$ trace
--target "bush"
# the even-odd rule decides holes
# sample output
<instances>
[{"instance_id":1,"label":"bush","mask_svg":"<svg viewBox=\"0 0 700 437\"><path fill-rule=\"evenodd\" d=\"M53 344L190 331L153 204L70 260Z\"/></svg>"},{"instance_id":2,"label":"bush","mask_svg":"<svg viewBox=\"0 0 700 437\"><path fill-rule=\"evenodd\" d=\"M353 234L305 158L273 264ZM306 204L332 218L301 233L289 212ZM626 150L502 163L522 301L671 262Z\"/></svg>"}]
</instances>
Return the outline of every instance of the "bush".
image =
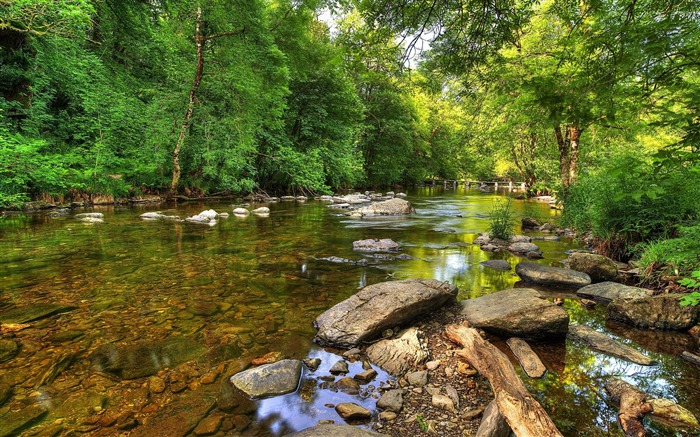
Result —
<instances>
[{"instance_id":1,"label":"bush","mask_svg":"<svg viewBox=\"0 0 700 437\"><path fill-rule=\"evenodd\" d=\"M512 199L508 197L505 201L501 199L494 201L490 215L490 219L489 232L491 237L501 239L507 241L513 236L513 229L514 213L512 207Z\"/></svg>"},{"instance_id":2,"label":"bush","mask_svg":"<svg viewBox=\"0 0 700 437\"><path fill-rule=\"evenodd\" d=\"M645 271L645 276L649 276L655 271L663 275L673 275L688 276L694 271L700 271L700 223L693 226L679 228L679 234L677 238L668 239L639 245L638 249L640 254L640 267Z\"/></svg>"},{"instance_id":3,"label":"bush","mask_svg":"<svg viewBox=\"0 0 700 437\"><path fill-rule=\"evenodd\" d=\"M700 171L697 163L680 163L673 166L635 155L624 155L615 159L598 173L583 176L579 182L572 186L563 200L565 208L562 218L562 224L582 232L590 232L596 242L599 252L616 259L630 259L636 244L677 237L680 226L693 222L700 217Z\"/></svg>"}]
</instances>

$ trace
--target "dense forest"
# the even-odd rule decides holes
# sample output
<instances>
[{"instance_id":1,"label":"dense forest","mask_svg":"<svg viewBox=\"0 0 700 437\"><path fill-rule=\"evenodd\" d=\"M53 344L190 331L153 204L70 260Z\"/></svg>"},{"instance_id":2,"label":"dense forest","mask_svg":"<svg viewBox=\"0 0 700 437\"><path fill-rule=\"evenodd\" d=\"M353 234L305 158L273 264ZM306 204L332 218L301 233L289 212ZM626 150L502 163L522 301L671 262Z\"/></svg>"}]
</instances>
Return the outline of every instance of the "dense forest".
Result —
<instances>
[{"instance_id":1,"label":"dense forest","mask_svg":"<svg viewBox=\"0 0 700 437\"><path fill-rule=\"evenodd\" d=\"M683 0L413 0L405 2L362 0L340 2L269 0L0 0L0 207L15 207L33 198L61 202L82 196L132 197L147 194L196 196L245 193L261 190L277 193L327 193L338 189L416 184L432 178L525 181L531 193L555 193L567 205L564 219L569 225L593 234L607 253L625 258L637 243L678 237L689 243L682 248L697 267L700 194L700 2Z\"/></svg>"}]
</instances>

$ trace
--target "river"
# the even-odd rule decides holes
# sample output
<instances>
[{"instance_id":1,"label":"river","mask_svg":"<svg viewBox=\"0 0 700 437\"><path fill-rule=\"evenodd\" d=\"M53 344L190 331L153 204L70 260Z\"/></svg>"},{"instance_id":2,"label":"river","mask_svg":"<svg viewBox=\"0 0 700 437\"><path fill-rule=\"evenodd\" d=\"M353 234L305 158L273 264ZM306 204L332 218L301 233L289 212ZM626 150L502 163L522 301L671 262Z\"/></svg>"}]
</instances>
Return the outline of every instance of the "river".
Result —
<instances>
[{"instance_id":1,"label":"river","mask_svg":"<svg viewBox=\"0 0 700 437\"><path fill-rule=\"evenodd\" d=\"M319 201L272 203L270 217L226 217L213 226L139 219L142 212L161 210L169 215L190 216L209 208L231 213L232 203L190 203L164 206L98 207L53 218L43 213L0 217L0 322L22 321L16 308L45 309L41 316L4 333L2 339L19 345L18 353L0 364L0 435L11 435L11 426L22 426L25 434L75 431L95 435L138 434L143 423L167 410L176 422L172 426L189 431L208 413L218 425L218 435L233 435L234 429L245 429L243 435L276 435L315 424L319 420L341 420L324 404L339 402L338 393L307 395L317 387L304 387L297 393L220 411L213 403L222 396L225 377L249 364L250 359L277 350L290 359L317 356L331 362L336 356L313 345L313 319L366 284L424 276L457 284L461 300L512 287L520 279L512 273L486 269L478 263L495 257L507 260L513 267L522 259L511 255L486 253L469 243L488 228L488 214L498 195L460 188L453 190L432 187L408 192L416 213L408 217L353 219ZM587 324L651 355L661 364L649 367L633 365L568 342L534 346L550 369L543 380L524 380L566 436L622 435L616 423L616 411L603 401L602 386L607 377L622 377L653 395L673 399L700 417L700 369L676 357L684 349L697 348L696 340L685 334L637 330L605 321L605 308L585 309L571 293L561 295L573 323ZM414 259L380 259L352 251L352 241L368 238L392 238ZM566 258L565 251L580 247L575 241L537 241L545 256L541 263L552 264ZM544 203L513 200L517 218L528 215L551 221L557 214ZM152 353L158 356L145 365L137 357L134 369L112 373L104 360L131 360L124 352L132 344L135 354ZM74 213L103 212L104 223L86 224L73 219ZM647 424L656 435L689 435L654 423ZM327 257L366 261L366 265L330 262ZM174 400L183 404L177 415L164 407ZM389 377L381 372L377 384ZM372 399L358 399L368 405Z\"/></svg>"}]
</instances>

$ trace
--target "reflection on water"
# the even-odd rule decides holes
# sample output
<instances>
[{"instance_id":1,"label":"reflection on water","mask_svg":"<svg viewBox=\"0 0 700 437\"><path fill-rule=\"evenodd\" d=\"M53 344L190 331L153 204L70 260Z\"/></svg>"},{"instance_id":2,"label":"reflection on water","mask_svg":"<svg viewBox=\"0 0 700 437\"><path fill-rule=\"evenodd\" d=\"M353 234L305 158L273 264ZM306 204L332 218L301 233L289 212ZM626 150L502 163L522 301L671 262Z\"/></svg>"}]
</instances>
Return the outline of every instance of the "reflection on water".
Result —
<instances>
[{"instance_id":1,"label":"reflection on water","mask_svg":"<svg viewBox=\"0 0 700 437\"><path fill-rule=\"evenodd\" d=\"M515 286L518 280L513 271L497 271L478 264L489 259L505 259L513 268L521 259L506 253L486 253L469 243L488 228L488 215L496 196L462 188L452 191L437 187L408 194L417 214L399 218L351 219L319 202L270 204L270 217L229 217L212 227L186 223L140 220L140 213L157 210L154 206L94 208L105 215L105 223L90 225L78 222L70 216L16 215L0 218L0 318L14 308L53 303L75 308L31 323L29 328L5 334L3 338L21 346L17 355L0 364L0 423L37 404L49 408L32 422L44 428L59 420L66 430L95 430L92 415L131 414L134 421L147 420L151 411L158 411L173 397L208 396L226 377L247 365L251 358L277 350L288 358L322 357L324 366L332 365L336 356L314 347L311 320L363 286L387 280L426 277L449 281L459 286L461 300ZM575 323L587 324L649 354L662 364L655 367L634 366L590 351L577 344L534 345L550 370L544 379L526 381L566 435L620 435L615 420L616 412L603 402L600 392L605 379L618 375L656 396L671 398L700 415L699 369L673 356L681 349L698 348L692 337L631 329L604 321L605 308L584 309L569 292L563 305ZM238 415L221 422L232 432L243 426L250 435L275 435L326 420L341 421L329 405L348 400L372 407L374 400L318 388L324 367L313 373L307 371L299 392L258 402L250 425ZM368 238L392 238L412 259L374 257L352 251L352 241ZM540 262L551 264L565 258L565 251L578 246L571 242L537 241L545 256ZM169 205L166 215L191 216L205 209L231 212L228 203ZM556 214L545 205L514 200L515 213L547 219ZM58 409L77 396L99 400L99 410L84 407ZM163 370L164 365L190 360L196 354L194 365L179 365L176 373ZM362 264L323 260L330 257L367 262ZM659 435L674 435L672 431L650 424ZM377 385L389 377L382 373L372 384ZM152 350L151 360L143 359Z\"/></svg>"}]
</instances>

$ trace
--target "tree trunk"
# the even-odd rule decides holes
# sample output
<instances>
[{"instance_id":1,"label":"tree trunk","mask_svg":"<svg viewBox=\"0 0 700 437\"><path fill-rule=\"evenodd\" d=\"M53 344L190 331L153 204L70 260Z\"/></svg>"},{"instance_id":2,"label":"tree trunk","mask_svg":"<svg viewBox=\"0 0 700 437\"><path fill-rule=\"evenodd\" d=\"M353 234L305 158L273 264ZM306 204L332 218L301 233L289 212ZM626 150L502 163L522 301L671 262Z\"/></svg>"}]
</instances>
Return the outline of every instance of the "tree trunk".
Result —
<instances>
[{"instance_id":1,"label":"tree trunk","mask_svg":"<svg viewBox=\"0 0 700 437\"><path fill-rule=\"evenodd\" d=\"M477 331L464 325L453 325L446 326L445 333L449 339L463 346L464 350L461 356L467 359L471 365L483 375L487 377L493 389L498 409L505 418L513 431L518 437L553 437L562 436L546 412L527 390L506 355L491 344L483 339Z\"/></svg>"},{"instance_id":2,"label":"tree trunk","mask_svg":"<svg viewBox=\"0 0 700 437\"><path fill-rule=\"evenodd\" d=\"M570 136L569 134L570 142L569 170L569 184L572 184L576 182L578 174L579 143L580 136L583 131L577 126L569 126Z\"/></svg>"},{"instance_id":3,"label":"tree trunk","mask_svg":"<svg viewBox=\"0 0 700 437\"><path fill-rule=\"evenodd\" d=\"M190 126L196 100L196 92L201 83L204 69L204 63L203 46L205 39L201 34L201 14L202 16L201 6L198 6L196 18L195 37L197 59L195 77L190 90L188 104L177 142L173 151L173 172L170 190L171 194L175 192L179 183L181 173L179 156Z\"/></svg>"},{"instance_id":4,"label":"tree trunk","mask_svg":"<svg viewBox=\"0 0 700 437\"><path fill-rule=\"evenodd\" d=\"M570 161L570 141L568 128L565 128L566 137L562 132L562 129L560 125L556 125L554 129L559 151L560 170L562 187L565 192L569 187Z\"/></svg>"}]
</instances>

